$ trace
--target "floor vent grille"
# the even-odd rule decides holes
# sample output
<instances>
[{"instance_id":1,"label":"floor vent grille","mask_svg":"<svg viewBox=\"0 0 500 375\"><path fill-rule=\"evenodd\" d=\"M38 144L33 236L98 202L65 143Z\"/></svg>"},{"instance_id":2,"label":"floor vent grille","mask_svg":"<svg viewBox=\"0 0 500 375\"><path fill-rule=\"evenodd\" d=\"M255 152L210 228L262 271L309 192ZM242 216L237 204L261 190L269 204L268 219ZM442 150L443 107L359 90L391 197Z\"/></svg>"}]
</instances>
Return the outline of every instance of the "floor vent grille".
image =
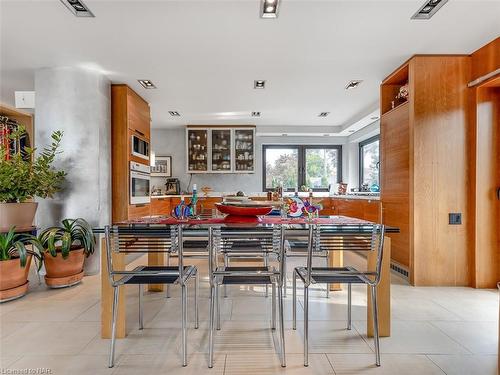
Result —
<instances>
[{"instance_id":1,"label":"floor vent grille","mask_svg":"<svg viewBox=\"0 0 500 375\"><path fill-rule=\"evenodd\" d=\"M397 263L391 261L390 268L395 272L406 279L410 278L409 277L409 271L404 267Z\"/></svg>"}]
</instances>

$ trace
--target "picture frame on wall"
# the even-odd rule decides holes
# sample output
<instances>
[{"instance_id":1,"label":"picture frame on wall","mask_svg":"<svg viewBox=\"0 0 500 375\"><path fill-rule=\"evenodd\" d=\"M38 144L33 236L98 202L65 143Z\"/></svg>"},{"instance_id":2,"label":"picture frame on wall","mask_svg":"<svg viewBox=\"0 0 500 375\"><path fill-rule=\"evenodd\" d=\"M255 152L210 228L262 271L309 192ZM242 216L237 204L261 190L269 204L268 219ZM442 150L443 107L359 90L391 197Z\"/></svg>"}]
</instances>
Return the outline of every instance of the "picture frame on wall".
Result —
<instances>
[{"instance_id":1,"label":"picture frame on wall","mask_svg":"<svg viewBox=\"0 0 500 375\"><path fill-rule=\"evenodd\" d=\"M172 175L172 157L170 156L156 156L155 159L154 164L151 168L151 176L158 177L171 177Z\"/></svg>"}]
</instances>

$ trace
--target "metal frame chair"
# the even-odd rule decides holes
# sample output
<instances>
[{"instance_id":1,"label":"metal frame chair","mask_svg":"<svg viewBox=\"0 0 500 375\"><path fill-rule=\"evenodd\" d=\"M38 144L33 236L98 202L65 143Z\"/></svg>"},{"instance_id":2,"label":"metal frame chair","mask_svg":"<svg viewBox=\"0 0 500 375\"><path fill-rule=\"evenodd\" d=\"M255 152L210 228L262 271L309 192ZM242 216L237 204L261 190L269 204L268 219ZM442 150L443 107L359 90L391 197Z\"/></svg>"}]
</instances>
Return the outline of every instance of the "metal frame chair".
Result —
<instances>
[{"instance_id":1,"label":"metal frame chair","mask_svg":"<svg viewBox=\"0 0 500 375\"><path fill-rule=\"evenodd\" d=\"M296 330L296 281L299 277L304 285L304 366L308 366L308 336L309 288L310 284L327 283L343 283L348 285L348 324L347 329L351 330L351 323L352 297L351 284L355 283L368 285L371 289L376 365L380 367L380 357L377 298L377 287L380 281L383 253L385 226L378 224L363 227L357 226L345 229L340 234L338 228L331 226L321 226L309 225L307 266L303 267L296 267L293 276L293 329ZM313 252L315 248L322 251L352 251L356 252L377 251L377 259L374 271L360 271L353 267L312 267Z\"/></svg>"},{"instance_id":2,"label":"metal frame chair","mask_svg":"<svg viewBox=\"0 0 500 375\"><path fill-rule=\"evenodd\" d=\"M280 227L257 227L245 228L223 227L219 229L209 228L209 255L210 307L209 348L209 368L213 368L214 344L214 335L215 319L217 319L217 330L220 330L220 285L272 285L272 308L271 329L276 329L276 289L278 293L278 305L280 340L280 358L282 367L286 367L284 333L284 327L283 296L282 292L284 272L284 229ZM262 267L229 267L225 265L221 266L217 265L217 252L221 252L236 241L250 240L257 239L267 247L277 254L279 268L269 265Z\"/></svg>"},{"instance_id":3,"label":"metal frame chair","mask_svg":"<svg viewBox=\"0 0 500 375\"><path fill-rule=\"evenodd\" d=\"M183 264L183 249L182 226L126 225L128 226L105 226L105 232L108 274L110 283L114 290L112 312L112 336L110 345L109 368L114 367L116 332L116 324L120 287L124 285L139 285L139 329L143 330L143 284L179 284L181 288L182 312L182 365L187 367L187 282L193 278L195 282L194 290L195 308L195 329L199 327L198 306L198 290L199 286L198 271L195 266ZM138 253L149 253L152 252L161 252L167 253L176 252L178 256L178 266L139 266L130 271L124 270L115 270L113 266L113 258L112 253L121 253L125 254Z\"/></svg>"}]
</instances>

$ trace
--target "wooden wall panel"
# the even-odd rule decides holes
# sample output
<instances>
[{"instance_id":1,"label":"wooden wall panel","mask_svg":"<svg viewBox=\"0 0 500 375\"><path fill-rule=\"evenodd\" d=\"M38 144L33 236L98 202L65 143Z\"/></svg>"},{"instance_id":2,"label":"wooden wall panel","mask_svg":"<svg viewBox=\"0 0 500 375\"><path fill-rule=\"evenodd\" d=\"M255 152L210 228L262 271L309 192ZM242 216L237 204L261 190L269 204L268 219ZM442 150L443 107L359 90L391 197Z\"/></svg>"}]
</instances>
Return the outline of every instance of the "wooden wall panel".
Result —
<instances>
[{"instance_id":1,"label":"wooden wall panel","mask_svg":"<svg viewBox=\"0 0 500 375\"><path fill-rule=\"evenodd\" d=\"M413 236L413 272L415 285L469 285L470 270L467 227L470 216L468 210L468 173L469 163L467 131L468 109L467 86L470 75L470 61L468 56L418 56L410 61L410 89L412 93L410 105L410 124L413 137L413 220L414 231ZM462 225L448 225L448 213L462 213Z\"/></svg>"},{"instance_id":2,"label":"wooden wall panel","mask_svg":"<svg viewBox=\"0 0 500 375\"><path fill-rule=\"evenodd\" d=\"M475 98L476 109L474 126L475 142L475 216L474 235L475 239L474 248L475 252L473 286L481 288L495 288L497 283L500 279L500 202L498 198L496 189L500 188L500 80L498 80L498 87L481 87L471 90Z\"/></svg>"},{"instance_id":3,"label":"wooden wall panel","mask_svg":"<svg viewBox=\"0 0 500 375\"><path fill-rule=\"evenodd\" d=\"M500 36L494 40L473 53L471 56L471 60L472 65L471 72L471 77L470 81L474 80L498 69L500 69Z\"/></svg>"},{"instance_id":4,"label":"wooden wall panel","mask_svg":"<svg viewBox=\"0 0 500 375\"><path fill-rule=\"evenodd\" d=\"M400 106L384 114L381 118L381 132L380 136L381 146L381 190L382 212L382 224L398 227L401 232L389 234L392 244L391 255L394 260L406 267L410 267L410 202L409 198L410 190L410 138L409 115L409 103Z\"/></svg>"}]
</instances>

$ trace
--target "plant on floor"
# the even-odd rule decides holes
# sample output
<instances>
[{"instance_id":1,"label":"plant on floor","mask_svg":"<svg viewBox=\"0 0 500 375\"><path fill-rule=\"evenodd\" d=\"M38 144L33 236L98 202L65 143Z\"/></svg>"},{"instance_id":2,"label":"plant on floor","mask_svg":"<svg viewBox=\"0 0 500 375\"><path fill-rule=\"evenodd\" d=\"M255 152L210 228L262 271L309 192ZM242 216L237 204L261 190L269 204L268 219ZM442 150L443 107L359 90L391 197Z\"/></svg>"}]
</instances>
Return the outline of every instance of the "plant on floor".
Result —
<instances>
[{"instance_id":1,"label":"plant on floor","mask_svg":"<svg viewBox=\"0 0 500 375\"><path fill-rule=\"evenodd\" d=\"M0 261L6 261L19 258L21 267L26 267L28 256L30 255L34 256L37 260L41 260L40 254L43 250L43 247L36 237L28 234L17 234L14 226L6 233L0 233ZM30 244L34 247L30 250L25 246ZM41 262L39 262L39 268L41 268Z\"/></svg>"},{"instance_id":2,"label":"plant on floor","mask_svg":"<svg viewBox=\"0 0 500 375\"><path fill-rule=\"evenodd\" d=\"M44 253L48 253L55 258L59 252L64 260L69 256L71 250L79 249L83 249L84 254L88 257L94 252L96 242L92 229L87 221L82 218L78 218L76 219L65 219L61 221L62 226L56 226L48 228L41 232L39 236L39 240L43 247Z\"/></svg>"},{"instance_id":3,"label":"plant on floor","mask_svg":"<svg viewBox=\"0 0 500 375\"><path fill-rule=\"evenodd\" d=\"M35 148L23 147L22 150L18 146L18 151L11 155L9 149L11 142L3 142L0 146L0 202L11 203L21 203L26 201L35 197L45 198L52 197L56 192L60 191L66 174L64 171L55 169L53 165L57 154L62 153L59 149L63 134L61 131L54 131L51 136L52 142L49 146L44 148L38 155L34 156ZM8 138L16 145L20 145L20 140L26 133L25 128L21 127L19 129L11 133Z\"/></svg>"}]
</instances>

